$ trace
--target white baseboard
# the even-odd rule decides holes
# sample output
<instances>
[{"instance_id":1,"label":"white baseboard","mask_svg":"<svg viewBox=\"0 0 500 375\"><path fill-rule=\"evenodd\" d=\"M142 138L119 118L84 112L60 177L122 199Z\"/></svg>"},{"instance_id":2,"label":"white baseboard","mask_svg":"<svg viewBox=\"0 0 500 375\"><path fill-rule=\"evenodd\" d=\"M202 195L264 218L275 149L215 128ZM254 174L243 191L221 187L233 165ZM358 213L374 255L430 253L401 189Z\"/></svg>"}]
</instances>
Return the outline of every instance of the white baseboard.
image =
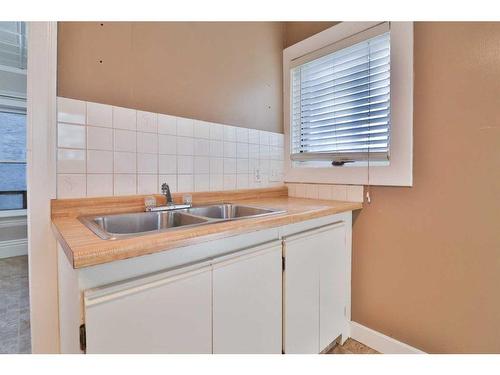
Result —
<instances>
[{"instance_id":1,"label":"white baseboard","mask_svg":"<svg viewBox=\"0 0 500 375\"><path fill-rule=\"evenodd\" d=\"M27 240L26 238L20 239L5 241L0 241L0 259L5 258L24 255L28 255L28 245Z\"/></svg>"},{"instance_id":2,"label":"white baseboard","mask_svg":"<svg viewBox=\"0 0 500 375\"><path fill-rule=\"evenodd\" d=\"M388 354L426 354L423 351L396 340L377 331L371 329L355 322L351 322L351 338L364 344L381 353Z\"/></svg>"}]
</instances>

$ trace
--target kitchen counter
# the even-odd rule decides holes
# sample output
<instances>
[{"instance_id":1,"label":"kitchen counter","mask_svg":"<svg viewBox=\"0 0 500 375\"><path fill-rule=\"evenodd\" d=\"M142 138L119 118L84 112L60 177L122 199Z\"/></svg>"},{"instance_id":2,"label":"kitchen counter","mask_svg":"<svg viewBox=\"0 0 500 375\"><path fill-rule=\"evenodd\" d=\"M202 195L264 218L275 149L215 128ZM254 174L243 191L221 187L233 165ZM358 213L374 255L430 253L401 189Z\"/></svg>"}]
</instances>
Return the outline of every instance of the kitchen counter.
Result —
<instances>
[{"instance_id":1,"label":"kitchen counter","mask_svg":"<svg viewBox=\"0 0 500 375\"><path fill-rule=\"evenodd\" d=\"M223 202L237 203L275 209L286 210L285 213L260 217L212 223L186 228L180 228L170 231L116 240L102 240L78 220L78 216L144 211L144 196L68 199L52 200L52 220L54 232L72 266L76 269L144 255L236 235L285 225L362 208L363 203L306 199L287 197L287 187L278 188L238 190L225 192L192 193L193 205L198 205ZM182 194L173 194L174 200L179 203L182 199ZM155 195L159 204L163 204L164 196Z\"/></svg>"}]
</instances>

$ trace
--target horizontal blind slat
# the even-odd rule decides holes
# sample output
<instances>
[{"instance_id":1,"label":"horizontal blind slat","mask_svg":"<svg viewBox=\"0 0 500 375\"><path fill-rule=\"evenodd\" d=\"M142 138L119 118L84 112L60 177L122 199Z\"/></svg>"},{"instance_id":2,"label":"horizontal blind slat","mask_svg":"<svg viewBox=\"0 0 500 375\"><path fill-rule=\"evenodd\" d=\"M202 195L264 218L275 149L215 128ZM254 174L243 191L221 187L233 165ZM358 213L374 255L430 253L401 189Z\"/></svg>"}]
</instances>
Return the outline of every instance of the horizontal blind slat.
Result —
<instances>
[{"instance_id":1,"label":"horizontal blind slat","mask_svg":"<svg viewBox=\"0 0 500 375\"><path fill-rule=\"evenodd\" d=\"M0 64L21 69L26 69L27 59L27 47L26 28L24 22L14 22L7 21L3 22L0 22Z\"/></svg>"}]
</instances>

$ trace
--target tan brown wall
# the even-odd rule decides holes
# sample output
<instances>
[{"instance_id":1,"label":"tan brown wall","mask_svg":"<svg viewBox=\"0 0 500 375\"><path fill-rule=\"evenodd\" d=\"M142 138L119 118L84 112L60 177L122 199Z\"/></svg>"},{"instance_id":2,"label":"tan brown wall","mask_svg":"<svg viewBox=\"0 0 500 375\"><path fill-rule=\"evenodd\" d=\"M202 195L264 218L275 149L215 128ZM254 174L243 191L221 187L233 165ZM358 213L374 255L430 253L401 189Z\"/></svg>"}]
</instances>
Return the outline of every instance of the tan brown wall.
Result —
<instances>
[{"instance_id":1,"label":"tan brown wall","mask_svg":"<svg viewBox=\"0 0 500 375\"><path fill-rule=\"evenodd\" d=\"M115 105L245 127L282 132L282 70L283 24L279 22L224 23L220 22L103 22L61 22L58 31L58 95L66 97Z\"/></svg>"},{"instance_id":2,"label":"tan brown wall","mask_svg":"<svg viewBox=\"0 0 500 375\"><path fill-rule=\"evenodd\" d=\"M324 21L322 22L285 22L284 48L288 47L304 39L322 31L334 25L339 22L333 21Z\"/></svg>"},{"instance_id":3,"label":"tan brown wall","mask_svg":"<svg viewBox=\"0 0 500 375\"><path fill-rule=\"evenodd\" d=\"M364 208L355 219L353 233L352 320L428 352L450 353L467 352L500 352L500 23L416 23L414 30L414 184L413 188L371 187L372 203Z\"/></svg>"}]
</instances>

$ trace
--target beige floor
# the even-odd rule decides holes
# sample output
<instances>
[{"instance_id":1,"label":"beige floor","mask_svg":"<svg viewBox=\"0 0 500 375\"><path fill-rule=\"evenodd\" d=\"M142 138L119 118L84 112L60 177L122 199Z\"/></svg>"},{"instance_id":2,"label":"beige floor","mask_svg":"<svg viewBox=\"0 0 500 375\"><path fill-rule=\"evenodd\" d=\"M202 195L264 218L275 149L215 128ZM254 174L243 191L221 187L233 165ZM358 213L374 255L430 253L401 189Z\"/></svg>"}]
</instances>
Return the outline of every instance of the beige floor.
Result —
<instances>
[{"instance_id":1,"label":"beige floor","mask_svg":"<svg viewBox=\"0 0 500 375\"><path fill-rule=\"evenodd\" d=\"M31 353L30 332L29 292L28 279L28 260L27 256L16 257L0 259L0 354L27 353Z\"/></svg>"},{"instance_id":2,"label":"beige floor","mask_svg":"<svg viewBox=\"0 0 500 375\"><path fill-rule=\"evenodd\" d=\"M337 345L326 354L380 354L380 353L369 347L353 339L349 338L343 345Z\"/></svg>"}]
</instances>

